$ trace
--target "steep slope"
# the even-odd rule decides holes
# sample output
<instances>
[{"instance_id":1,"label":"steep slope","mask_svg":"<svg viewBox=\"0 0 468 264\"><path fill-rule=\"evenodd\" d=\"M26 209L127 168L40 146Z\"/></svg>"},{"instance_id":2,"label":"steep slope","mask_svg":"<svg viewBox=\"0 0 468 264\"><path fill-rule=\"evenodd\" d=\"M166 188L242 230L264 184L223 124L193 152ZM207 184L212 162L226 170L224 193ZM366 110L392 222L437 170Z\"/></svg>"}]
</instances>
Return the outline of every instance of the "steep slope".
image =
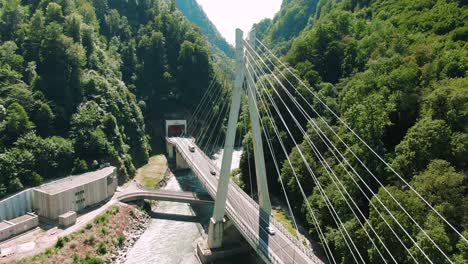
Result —
<instances>
[{"instance_id":1,"label":"steep slope","mask_svg":"<svg viewBox=\"0 0 468 264\"><path fill-rule=\"evenodd\" d=\"M191 21L197 25L201 28L203 33L207 36L210 43L211 43L227 55L228 57L233 58L234 54L234 50L232 46L224 39L215 26L209 19L205 13L200 5L194 0L176 0L176 4L183 14Z\"/></svg>"},{"instance_id":2,"label":"steep slope","mask_svg":"<svg viewBox=\"0 0 468 264\"><path fill-rule=\"evenodd\" d=\"M309 23L310 18L315 14L318 0L283 0L282 5L279 12L275 15L273 19L265 19L258 23L256 27L258 31L257 33L259 37L263 39L269 43L273 49L281 53L286 52L290 47L294 39L298 36L300 32L304 30Z\"/></svg>"},{"instance_id":3,"label":"steep slope","mask_svg":"<svg viewBox=\"0 0 468 264\"><path fill-rule=\"evenodd\" d=\"M215 68L209 46L204 36L177 9L174 3L156 0L135 0L123 1L101 0L47 0L35 1L8 0L0 2L0 198L25 187L38 185L45 180L94 169L105 163L110 163L118 167L121 181L132 177L137 166L146 163L151 150L150 144L162 139L164 135L158 129L149 131L148 127L162 127L160 121L166 113L179 113L183 115L192 110L214 77ZM221 89L215 81L215 89Z\"/></svg>"},{"instance_id":4,"label":"steep slope","mask_svg":"<svg viewBox=\"0 0 468 264\"><path fill-rule=\"evenodd\" d=\"M466 237L468 230L466 171L468 151L468 70L467 31L468 7L464 1L448 0L344 0L320 0L312 9L302 0L284 1L282 9L274 19L257 24L259 36L287 62L307 85L383 158L433 206ZM285 160L281 173L297 215L305 221L316 240L325 239L331 248L333 256L342 263L352 263L357 250L368 263L382 263L381 251L386 262L393 262L391 255L395 257L398 264L415 262L405 248L412 253L417 262L428 262L419 249L418 244L434 263L450 263L394 202L389 193L410 209L411 214L454 263L466 263L468 259L466 243L369 150L364 144L316 100L307 89L303 89L286 70L279 68L274 73L281 77L285 74L314 108L325 118L337 134L332 134L309 106L305 108L357 171L351 177L345 172L342 164L324 144L310 124L304 127L312 142L316 142L330 168L334 170L363 215L363 219L357 219L339 193L342 189L335 185L326 169L320 163L306 139L296 148L291 140L286 141L293 169ZM398 230L404 242L404 247L381 218L382 206L372 207L369 198L374 205L381 200L390 210L382 215L388 219L391 213L407 230L418 246ZM302 152L344 224L335 222L326 205L302 158ZM294 171L298 172L311 207L318 219L318 224L326 231L321 238L295 180ZM388 249L378 242L377 248L372 245L358 221L373 227ZM287 111L280 103L279 112L286 113L288 125L298 139L304 137L287 115ZM295 16L287 12L291 6L315 11L303 16ZM348 249L346 239L339 232L346 228L358 249ZM247 182L249 166L246 160L251 154L241 158L241 169ZM354 155L343 144L341 138L368 167L363 167ZM269 168L270 182L277 182L273 167ZM304 21L308 21L302 30L290 30L290 25L304 25ZM297 111L299 123L308 124L307 120ZM279 154L283 151L277 142L272 143ZM380 183L387 187L389 194L381 187ZM243 142L250 143L251 139L247 136ZM267 76L274 84L276 79ZM280 101L274 93L275 100Z\"/></svg>"}]
</instances>

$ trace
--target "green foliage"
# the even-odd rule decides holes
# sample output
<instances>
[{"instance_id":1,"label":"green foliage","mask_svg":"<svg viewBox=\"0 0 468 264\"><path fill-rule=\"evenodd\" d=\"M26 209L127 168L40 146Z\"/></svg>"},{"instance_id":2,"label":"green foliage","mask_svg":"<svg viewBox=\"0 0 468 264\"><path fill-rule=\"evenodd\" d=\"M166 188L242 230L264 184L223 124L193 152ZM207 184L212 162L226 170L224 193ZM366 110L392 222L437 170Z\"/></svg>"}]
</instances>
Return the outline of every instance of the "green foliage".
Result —
<instances>
[{"instance_id":1,"label":"green foliage","mask_svg":"<svg viewBox=\"0 0 468 264\"><path fill-rule=\"evenodd\" d=\"M212 50L215 56L218 63L222 61L228 61L228 58L234 58L235 52L233 48L222 36L218 31L215 26L209 19L199 4L194 0L176 0L175 2L182 13L192 22L201 28L201 30L208 39L212 47Z\"/></svg>"},{"instance_id":2,"label":"green foliage","mask_svg":"<svg viewBox=\"0 0 468 264\"><path fill-rule=\"evenodd\" d=\"M2 140L5 145L9 146L17 139L21 136L30 131L34 128L34 124L30 120L28 115L25 110L21 105L17 103L13 103L7 108L7 112L5 120L2 124L1 128L2 134Z\"/></svg>"},{"instance_id":3,"label":"green foliage","mask_svg":"<svg viewBox=\"0 0 468 264\"><path fill-rule=\"evenodd\" d=\"M107 247L106 243L102 242L101 242L97 245L96 252L97 254L101 255L105 255L107 252Z\"/></svg>"},{"instance_id":4,"label":"green foliage","mask_svg":"<svg viewBox=\"0 0 468 264\"><path fill-rule=\"evenodd\" d=\"M83 264L101 264L105 262L100 257L96 256L91 256L87 255L84 259L82 259L80 263Z\"/></svg>"},{"instance_id":5,"label":"green foliage","mask_svg":"<svg viewBox=\"0 0 468 264\"><path fill-rule=\"evenodd\" d=\"M0 40L4 41L13 39L17 35L23 21L27 15L27 7L21 5L21 0L7 0L2 2L2 6L0 12Z\"/></svg>"},{"instance_id":6,"label":"green foliage","mask_svg":"<svg viewBox=\"0 0 468 264\"><path fill-rule=\"evenodd\" d=\"M214 62L207 41L198 28L188 22L172 3L151 0L143 1L118 1L96 0L68 1L29 1L7 0L0 4L0 138L0 159L2 175L0 179L0 198L24 187L37 185L44 179L56 178L73 173L77 174L96 169L105 162L117 167L121 183L134 175L136 168L147 162L151 151L150 139L160 140L164 137L156 127L165 114L171 112L191 112L214 76ZM26 163L22 167L13 158L19 158ZM151 129L147 130L145 120L150 120Z\"/></svg>"},{"instance_id":7,"label":"green foliage","mask_svg":"<svg viewBox=\"0 0 468 264\"><path fill-rule=\"evenodd\" d=\"M106 213L106 214L111 215L116 215L118 212L119 214L120 208L119 206L113 206L107 210Z\"/></svg>"},{"instance_id":8,"label":"green foliage","mask_svg":"<svg viewBox=\"0 0 468 264\"><path fill-rule=\"evenodd\" d=\"M280 11L275 15L274 20L266 19L257 24L256 28L260 37L266 40L276 50L282 53L288 49L295 37L297 37L307 26L310 18L316 11L318 0L295 0L293 1L283 1Z\"/></svg>"},{"instance_id":9,"label":"green foliage","mask_svg":"<svg viewBox=\"0 0 468 264\"><path fill-rule=\"evenodd\" d=\"M127 238L123 235L120 235L118 238L118 239L117 243L118 247L123 247L124 243L126 239Z\"/></svg>"},{"instance_id":10,"label":"green foliage","mask_svg":"<svg viewBox=\"0 0 468 264\"><path fill-rule=\"evenodd\" d=\"M444 121L440 120L423 119L416 123L415 126L410 129L401 143L397 146L395 151L397 155L392 164L394 168L402 173L403 177L410 178L415 173L426 167L430 160L446 157L448 154L447 146L450 146L450 141L451 131Z\"/></svg>"},{"instance_id":11,"label":"green foliage","mask_svg":"<svg viewBox=\"0 0 468 264\"><path fill-rule=\"evenodd\" d=\"M68 237L59 237L55 245L56 248L59 249L64 247L65 243L67 243L69 241Z\"/></svg>"},{"instance_id":12,"label":"green foliage","mask_svg":"<svg viewBox=\"0 0 468 264\"><path fill-rule=\"evenodd\" d=\"M464 185L465 177L462 173L457 172L454 167L451 166L449 162L442 160L433 160L427 167L427 168L413 179L412 184L419 193L423 194L425 199L433 206L437 208L440 213L453 221L451 222L460 223L464 222L463 218L466 213L463 208L466 203L464 196L466 189L466 185ZM432 219L432 221L436 221L438 219Z\"/></svg>"},{"instance_id":13,"label":"green foliage","mask_svg":"<svg viewBox=\"0 0 468 264\"><path fill-rule=\"evenodd\" d=\"M97 217L96 218L94 221L95 224L103 224L108 223L108 218L106 214L102 214Z\"/></svg>"},{"instance_id":14,"label":"green foliage","mask_svg":"<svg viewBox=\"0 0 468 264\"><path fill-rule=\"evenodd\" d=\"M398 263L415 263L410 254L419 262L427 262L426 258L402 230L396 221L400 223L434 263L448 262L427 237L426 232L456 264L466 262L466 247L457 234L390 170L321 103L326 103L334 112L405 180L415 188L422 197L461 232L466 232L466 158L468 154L467 117L467 79L466 20L468 9L464 1L439 0L391 1L346 0L317 1L285 0L279 13L272 19L267 19L256 24L257 36L290 65L293 71L309 88L305 87L280 66L273 73L286 85L286 78L299 90L290 93L298 100L312 120L300 119L301 114L281 90L290 86L268 88L298 146L297 148L272 105L260 104L260 113L272 140L273 151L281 163L281 176L295 214L305 222L315 241L327 240L336 261L343 263L355 262L342 234L345 228L356 245L365 262L382 263L381 256L365 233L372 226ZM241 177L244 183L249 183L249 173L255 175L248 161L253 164L250 132L244 135L244 151L240 162ZM340 193L344 188L364 215L360 220L366 230L361 227ZM270 126L272 122L276 123L290 161L281 156L283 150ZM307 138L302 134L282 104L284 99L303 129L307 129ZM426 233L420 231L395 201L395 197ZM394 262L386 249L378 242L378 249L387 262ZM338 223L328 207L330 202L343 222ZM309 138L324 158L326 167L309 143ZM267 165L267 176L276 174L275 167ZM323 228L324 236L319 238L316 222ZM331 172L326 168L330 168L343 185L337 185ZM273 120L265 117L268 109L273 113ZM284 195L273 187L271 191L279 197ZM310 92L315 93L323 102L316 99ZM338 155L331 143L343 154ZM278 181L273 175L269 183ZM393 232L403 241L403 247ZM302 188L297 184L296 175L301 183ZM328 140L317 132L324 132ZM274 78L266 76L263 81ZM265 147L264 153L271 152ZM302 193L308 198L305 202Z\"/></svg>"}]
</instances>

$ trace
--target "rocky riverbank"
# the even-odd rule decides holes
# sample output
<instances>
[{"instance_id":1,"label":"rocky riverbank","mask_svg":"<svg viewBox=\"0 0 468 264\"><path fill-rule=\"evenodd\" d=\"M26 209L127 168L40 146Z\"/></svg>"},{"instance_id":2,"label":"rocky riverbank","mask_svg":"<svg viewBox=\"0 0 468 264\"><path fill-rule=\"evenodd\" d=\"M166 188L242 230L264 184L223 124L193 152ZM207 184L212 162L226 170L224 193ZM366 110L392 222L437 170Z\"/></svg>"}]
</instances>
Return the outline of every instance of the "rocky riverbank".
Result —
<instances>
[{"instance_id":1,"label":"rocky riverbank","mask_svg":"<svg viewBox=\"0 0 468 264\"><path fill-rule=\"evenodd\" d=\"M106 261L106 263L111 263L120 264L125 263L129 250L131 249L148 227L151 219L149 215L143 210L133 209L130 214L131 220L127 227L123 233L125 239L122 243L117 245L111 253L109 257Z\"/></svg>"}]
</instances>

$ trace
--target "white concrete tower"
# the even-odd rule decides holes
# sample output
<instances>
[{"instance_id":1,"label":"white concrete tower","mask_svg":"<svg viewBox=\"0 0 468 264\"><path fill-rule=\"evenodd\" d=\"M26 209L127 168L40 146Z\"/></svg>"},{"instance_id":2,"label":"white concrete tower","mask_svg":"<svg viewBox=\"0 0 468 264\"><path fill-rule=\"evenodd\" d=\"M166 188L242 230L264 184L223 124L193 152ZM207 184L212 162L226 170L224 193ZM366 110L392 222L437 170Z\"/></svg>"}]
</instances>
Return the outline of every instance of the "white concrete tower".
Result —
<instances>
[{"instance_id":1,"label":"white concrete tower","mask_svg":"<svg viewBox=\"0 0 468 264\"><path fill-rule=\"evenodd\" d=\"M243 34L242 30L238 29L236 31L236 74L235 83L232 95L232 99L228 123L227 132L221 166L221 172L218 184L213 215L210 221L208 236L208 244L210 248L217 248L222 246L223 232L223 226L228 188L230 179L232 159L236 134L238 120L241 100L242 88L245 77L244 66L245 68L245 62L243 38Z\"/></svg>"},{"instance_id":2,"label":"white concrete tower","mask_svg":"<svg viewBox=\"0 0 468 264\"><path fill-rule=\"evenodd\" d=\"M268 215L270 215L271 209L271 204L270 200L267 180L262 138L262 132L260 124L260 116L258 110L256 88L255 80L252 79L256 77L253 75L254 69L249 67L249 71L253 76L247 76L247 89L249 108L253 137L253 145L255 165L257 183L259 200L259 204L262 211ZM248 43L250 48L255 49L255 44L256 32L253 28L249 35ZM255 61L247 64L245 67L249 65L254 65ZM251 60L251 58L247 58L247 60Z\"/></svg>"}]
</instances>

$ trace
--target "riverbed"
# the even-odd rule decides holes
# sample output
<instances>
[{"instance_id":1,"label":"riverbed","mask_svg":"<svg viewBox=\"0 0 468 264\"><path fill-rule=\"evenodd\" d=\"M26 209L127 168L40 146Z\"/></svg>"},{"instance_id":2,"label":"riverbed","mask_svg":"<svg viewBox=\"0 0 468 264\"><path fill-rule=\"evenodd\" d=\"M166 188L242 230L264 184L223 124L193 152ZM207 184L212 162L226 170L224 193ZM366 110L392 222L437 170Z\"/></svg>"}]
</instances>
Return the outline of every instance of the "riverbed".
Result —
<instances>
[{"instance_id":1,"label":"riverbed","mask_svg":"<svg viewBox=\"0 0 468 264\"><path fill-rule=\"evenodd\" d=\"M195 263L200 263L195 256L196 240L203 236L206 236L206 230L213 210L213 206L200 206L169 202L158 202L153 209L153 217L148 228L128 253L126 264L151 264L156 263L160 264ZM175 172L175 177L171 177L168 181L164 189L178 191L186 191L195 192L202 195L207 195L207 192L196 176L189 170ZM241 257L244 264L257 263L251 260L251 255L245 255L229 260L228 258L219 263L237 263ZM239 165L240 156L243 150L236 150L234 154L232 168L237 168ZM222 151L214 155L215 163L220 167L219 160L222 155Z\"/></svg>"}]
</instances>

